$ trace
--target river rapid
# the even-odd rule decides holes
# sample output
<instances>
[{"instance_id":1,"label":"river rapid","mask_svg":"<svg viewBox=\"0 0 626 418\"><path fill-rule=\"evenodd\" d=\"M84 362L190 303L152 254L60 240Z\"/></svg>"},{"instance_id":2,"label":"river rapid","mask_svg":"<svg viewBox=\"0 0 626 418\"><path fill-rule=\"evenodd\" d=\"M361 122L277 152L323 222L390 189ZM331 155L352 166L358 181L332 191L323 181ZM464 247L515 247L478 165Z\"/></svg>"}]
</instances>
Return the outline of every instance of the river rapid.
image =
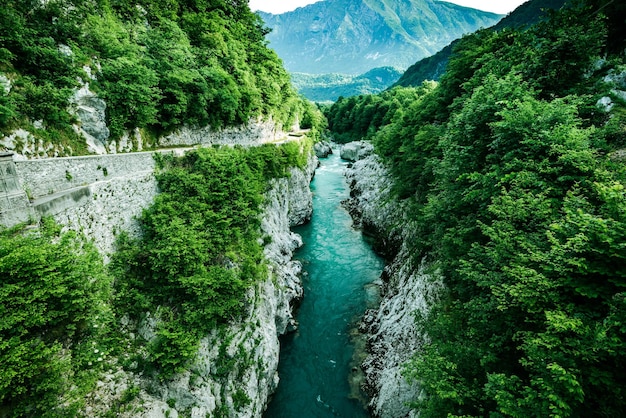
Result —
<instances>
[{"instance_id":1,"label":"river rapid","mask_svg":"<svg viewBox=\"0 0 626 418\"><path fill-rule=\"evenodd\" d=\"M305 273L303 277L304 298L298 312L299 330L282 338L279 370L280 384L263 418L319 418L330 417L363 418L369 416L358 388L358 360L355 356L355 347L364 345L362 339L355 330L356 325L365 310L378 302L377 282L384 266L382 259L375 254L361 232L353 228L350 216L341 205L341 201L349 198L349 189L343 174L346 164L336 153L322 160L311 186L313 193L313 214L311 223L293 229L303 237L304 245L296 254L296 258L303 262Z\"/></svg>"}]
</instances>

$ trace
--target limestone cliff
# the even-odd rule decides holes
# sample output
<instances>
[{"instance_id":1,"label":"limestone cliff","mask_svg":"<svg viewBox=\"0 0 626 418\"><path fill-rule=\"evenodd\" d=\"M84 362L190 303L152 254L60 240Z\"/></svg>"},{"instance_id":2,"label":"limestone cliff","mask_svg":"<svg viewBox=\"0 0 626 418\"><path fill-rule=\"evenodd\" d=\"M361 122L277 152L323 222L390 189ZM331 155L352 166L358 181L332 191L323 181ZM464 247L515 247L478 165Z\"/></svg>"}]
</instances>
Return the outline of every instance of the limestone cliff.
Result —
<instances>
[{"instance_id":1,"label":"limestone cliff","mask_svg":"<svg viewBox=\"0 0 626 418\"><path fill-rule=\"evenodd\" d=\"M268 277L248 292L249 307L243 318L223 329L215 331L203 338L195 360L186 371L165 382L133 371L133 364L122 369L116 359L110 359L110 369L87 399L82 414L94 417L103 416L122 402L125 408L118 408L118 416L151 418L187 416L197 417L216 416L260 417L278 382L279 335L296 327L292 309L303 293L299 276L301 264L291 259L294 250L303 244L301 238L289 228L307 221L312 213L312 197L309 187L318 159L312 154L305 169L291 168L289 177L272 180L262 216L261 229L265 244L264 253L268 263ZM106 256L112 251L116 234L123 230L133 235L139 233L136 216L151 203L158 192L151 156L147 153L56 160L56 164L61 166L58 176L67 171L79 178L82 171L95 173L91 183L78 189L86 191L76 200L67 192L59 193L70 197L72 204L56 206L51 215L66 228L80 231L93 240L100 251ZM121 318L122 330L129 338L130 343L144 344L154 338L156 321L150 315L140 324ZM30 166L41 170L43 161L23 161L18 167L27 178ZM48 180L52 180L59 167L49 167ZM64 185L41 185L42 177L37 190ZM102 175L103 160L107 162L107 176Z\"/></svg>"},{"instance_id":2,"label":"limestone cliff","mask_svg":"<svg viewBox=\"0 0 626 418\"><path fill-rule=\"evenodd\" d=\"M415 234L410 219L406 216L402 203L394 199L390 193L390 176L376 154L372 154L355 162L346 174L352 190L352 198L348 204L352 213L366 230L375 234L385 247L386 252L393 254L392 259L383 272L381 291L382 300L378 309L368 311L364 317L360 329L366 333L368 355L362 366L366 376L365 389L371 397L369 408L375 417L396 418L412 416L406 404L421 395L419 385L407 383L402 374L403 367L425 340L426 336L420 334L415 325L415 312L427 312L430 301L437 296L437 290L441 285L436 273L429 271L427 260L414 260L405 243L418 238Z\"/></svg>"}]
</instances>

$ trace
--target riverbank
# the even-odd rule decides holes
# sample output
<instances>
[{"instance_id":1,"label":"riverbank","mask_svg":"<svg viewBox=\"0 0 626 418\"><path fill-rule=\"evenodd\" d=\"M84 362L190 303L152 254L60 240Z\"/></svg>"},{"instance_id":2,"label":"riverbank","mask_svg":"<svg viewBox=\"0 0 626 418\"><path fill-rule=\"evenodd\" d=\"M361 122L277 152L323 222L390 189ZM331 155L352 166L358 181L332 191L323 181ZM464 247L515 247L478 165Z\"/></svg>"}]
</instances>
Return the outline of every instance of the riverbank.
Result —
<instances>
[{"instance_id":1,"label":"riverbank","mask_svg":"<svg viewBox=\"0 0 626 418\"><path fill-rule=\"evenodd\" d=\"M334 416L364 418L369 415L363 404L363 396L359 391L358 377L356 387L353 379L355 343L353 331L366 308L377 304L376 294L366 290L367 286L378 280L384 263L372 250L362 233L352 227L352 219L340 203L349 197L349 189L343 176L347 162L341 160L337 152L322 160L311 186L314 210L310 223L293 230L303 237L304 246L296 252L295 257L302 262L305 273L302 279L305 296L299 309L298 316L299 327L295 332L282 338L281 359L279 367L280 383L268 410L264 416L268 418L280 418Z\"/></svg>"},{"instance_id":2,"label":"riverbank","mask_svg":"<svg viewBox=\"0 0 626 418\"><path fill-rule=\"evenodd\" d=\"M418 239L403 203L396 200L391 193L391 178L383 164L375 154L370 154L352 164L346 173L351 190L351 197L347 205L355 218L369 234L373 235L378 242L377 247L389 260L382 274L380 290L382 300L377 308L368 310L361 321L360 330L367 338L367 354L361 366L365 374L364 388L370 397L369 408L373 416L384 418L411 417L407 403L416 400L421 394L418 384L409 384L402 375L404 365L425 341L425 336L420 334L415 325L415 312L425 312L441 285L437 277L431 274L426 260L415 260L405 243Z\"/></svg>"}]
</instances>

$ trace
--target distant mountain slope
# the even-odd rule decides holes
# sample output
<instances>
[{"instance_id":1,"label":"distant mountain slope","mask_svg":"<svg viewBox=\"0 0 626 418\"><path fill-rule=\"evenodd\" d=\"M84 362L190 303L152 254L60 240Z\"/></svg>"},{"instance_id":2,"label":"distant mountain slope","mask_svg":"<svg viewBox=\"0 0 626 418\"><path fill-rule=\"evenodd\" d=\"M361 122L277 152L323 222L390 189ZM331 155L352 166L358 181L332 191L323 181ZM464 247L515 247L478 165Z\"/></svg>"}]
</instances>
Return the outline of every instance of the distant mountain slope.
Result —
<instances>
[{"instance_id":1,"label":"distant mountain slope","mask_svg":"<svg viewBox=\"0 0 626 418\"><path fill-rule=\"evenodd\" d=\"M445 71L448 61L457 42L456 39L434 55L423 59L410 66L394 86L418 86L425 80L438 80ZM522 27L531 25L537 22L545 16L545 10L552 10L560 8L570 0L531 0L521 5L494 26L492 29L497 30L509 27Z\"/></svg>"},{"instance_id":2,"label":"distant mountain slope","mask_svg":"<svg viewBox=\"0 0 626 418\"><path fill-rule=\"evenodd\" d=\"M347 97L365 94L375 94L381 92L396 81L402 74L402 72L392 67L379 67L357 76L333 73L329 74L317 74L292 73L292 84L300 93L310 100L317 102L335 102L340 96Z\"/></svg>"},{"instance_id":3,"label":"distant mountain slope","mask_svg":"<svg viewBox=\"0 0 626 418\"><path fill-rule=\"evenodd\" d=\"M272 32L267 37L271 47L278 53L289 71L317 74L328 73L361 74L375 67L392 66L398 68L406 68L417 60L435 53L453 40L482 27L489 27L496 23L502 16L435 0L326 0L280 15L258 12Z\"/></svg>"}]
</instances>

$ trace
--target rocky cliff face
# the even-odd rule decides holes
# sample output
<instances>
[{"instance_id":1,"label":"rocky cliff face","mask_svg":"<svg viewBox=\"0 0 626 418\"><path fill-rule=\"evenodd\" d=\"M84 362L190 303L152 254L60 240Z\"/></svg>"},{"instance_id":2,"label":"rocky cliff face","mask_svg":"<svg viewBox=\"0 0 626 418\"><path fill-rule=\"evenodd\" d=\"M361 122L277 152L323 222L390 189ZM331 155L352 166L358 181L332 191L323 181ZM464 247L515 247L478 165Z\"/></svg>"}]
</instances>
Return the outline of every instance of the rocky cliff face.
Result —
<instances>
[{"instance_id":1,"label":"rocky cliff face","mask_svg":"<svg viewBox=\"0 0 626 418\"><path fill-rule=\"evenodd\" d=\"M249 294L250 307L244 319L231 325L225 330L215 332L202 339L196 361L188 370L169 382L163 383L120 372L109 381L128 382L121 386L108 386L109 390L113 389L112 401L121 396L129 385L141 388L137 403L138 410L122 416L153 418L188 416L196 417L217 416L229 411L225 416L248 417L261 417L270 396L278 385L279 335L294 329L296 325L293 315L293 307L302 296L303 292L299 276L302 267L300 263L291 259L295 249L302 245L302 240L298 235L290 231L290 227L306 221L311 217L312 199L309 184L318 161L312 156L305 170L292 169L290 177L273 181L271 190L267 194L267 202L262 219L262 233L270 238L264 252L269 265L269 274L266 280L258 284ZM153 325L148 321L140 326L140 331L148 341ZM224 362L230 363L228 368L224 368Z\"/></svg>"},{"instance_id":2,"label":"rocky cliff face","mask_svg":"<svg viewBox=\"0 0 626 418\"><path fill-rule=\"evenodd\" d=\"M375 417L396 418L412 416L407 403L421 396L418 384L406 382L402 374L403 366L421 346L427 337L421 334L415 325L414 312L426 312L431 301L436 297L441 283L436 273L429 270L428 260L415 260L404 243L416 239L410 220L406 215L402 203L394 200L389 189L391 182L390 176L376 155L372 154L355 162L346 174L352 190L352 198L348 204L352 213L363 226L378 237L388 253L395 254L383 273L381 291L382 301L378 309L368 311L362 321L360 329L367 334L367 345L368 355L362 366L366 376L365 389L371 397L369 407Z\"/></svg>"},{"instance_id":3,"label":"rocky cliff face","mask_svg":"<svg viewBox=\"0 0 626 418\"><path fill-rule=\"evenodd\" d=\"M248 292L249 307L244 319L203 338L194 363L184 372L165 382L121 368L112 360L109 372L98 382L98 388L86 400L83 415L97 417L117 409L119 417L174 418L181 416L202 417L213 416L261 417L270 396L278 384L279 335L296 327L292 309L303 293L299 277L301 264L291 259L294 250L302 244L301 238L290 231L290 227L308 221L312 211L312 197L309 187L318 159L312 154L305 170L292 168L290 177L274 180L268 192L261 227L266 244L264 251L268 264L268 278ZM106 255L112 251L116 234L123 229L133 235L139 233L135 216L151 203L158 192L157 184L151 169L118 175L111 174L115 171L110 165L111 175L105 180L97 181L86 187L90 190L86 199L55 214L55 219L67 228L81 231L94 240L100 251ZM155 335L156 320L149 316L139 325L122 318L122 330L134 341L150 341ZM123 400L134 397L132 403ZM134 158L131 154L122 158Z\"/></svg>"},{"instance_id":4,"label":"rocky cliff face","mask_svg":"<svg viewBox=\"0 0 626 418\"><path fill-rule=\"evenodd\" d=\"M404 69L418 60L436 52L454 39L483 27L488 27L496 23L502 16L433 0L338 0L334 1L323 1L279 15L259 13L272 32L267 36L271 47L275 49L289 71L318 74L326 73L361 74L375 67L391 66Z\"/></svg>"}]
</instances>

